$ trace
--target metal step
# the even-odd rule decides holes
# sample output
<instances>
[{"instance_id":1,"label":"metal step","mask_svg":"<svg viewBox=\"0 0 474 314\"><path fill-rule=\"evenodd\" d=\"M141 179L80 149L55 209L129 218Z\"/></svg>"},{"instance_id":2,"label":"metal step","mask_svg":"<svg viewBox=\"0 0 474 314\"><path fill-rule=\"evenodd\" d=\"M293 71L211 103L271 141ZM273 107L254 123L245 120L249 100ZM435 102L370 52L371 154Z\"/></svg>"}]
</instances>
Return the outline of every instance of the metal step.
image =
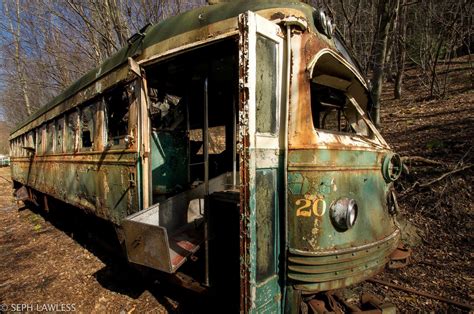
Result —
<instances>
[{"instance_id":1,"label":"metal step","mask_svg":"<svg viewBox=\"0 0 474 314\"><path fill-rule=\"evenodd\" d=\"M187 215L191 210L190 204L201 204L201 200L205 197L204 183L196 187L178 194L148 208L131 215L124 219L122 223L125 237L125 242L128 259L131 262L153 268L169 273L174 273L191 255L197 251L204 240L203 217L188 222L189 217L196 217L196 215ZM231 173L225 173L209 181L209 193L225 190L231 180Z\"/></svg>"}]
</instances>

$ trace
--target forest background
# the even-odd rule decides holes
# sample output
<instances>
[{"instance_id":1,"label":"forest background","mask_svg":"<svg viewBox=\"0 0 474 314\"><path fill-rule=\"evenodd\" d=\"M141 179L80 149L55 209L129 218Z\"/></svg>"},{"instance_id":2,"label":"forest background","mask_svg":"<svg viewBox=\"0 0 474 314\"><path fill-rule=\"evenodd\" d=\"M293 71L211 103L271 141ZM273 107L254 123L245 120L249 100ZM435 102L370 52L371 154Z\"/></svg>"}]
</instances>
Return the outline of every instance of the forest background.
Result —
<instances>
[{"instance_id":1,"label":"forest background","mask_svg":"<svg viewBox=\"0 0 474 314\"><path fill-rule=\"evenodd\" d=\"M170 16L217 1L153 0L2 0L0 14L0 153L8 153L8 136L9 130L46 103L89 70L95 67L127 43L127 39L148 23L156 23ZM428 90L430 98L443 98L449 94L449 68L441 74L436 70L440 64L449 65L452 59L465 55L469 55L469 68L473 70L470 55L473 45L472 23L473 15L472 3L467 0L307 0L306 2L327 13L345 38L348 45L360 63L363 72L370 79L375 109L372 116L377 125L381 124L379 111L383 82L394 82L394 97L400 99L405 71L414 67L419 69L417 76L422 86Z\"/></svg>"}]
</instances>

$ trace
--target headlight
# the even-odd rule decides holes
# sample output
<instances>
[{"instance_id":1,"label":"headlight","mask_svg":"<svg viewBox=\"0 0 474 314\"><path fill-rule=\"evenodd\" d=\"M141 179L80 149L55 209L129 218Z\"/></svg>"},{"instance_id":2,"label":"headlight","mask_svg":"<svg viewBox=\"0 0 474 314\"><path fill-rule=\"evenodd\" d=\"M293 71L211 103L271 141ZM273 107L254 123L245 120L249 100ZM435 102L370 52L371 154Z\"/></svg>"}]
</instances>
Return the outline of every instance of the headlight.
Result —
<instances>
[{"instance_id":1,"label":"headlight","mask_svg":"<svg viewBox=\"0 0 474 314\"><path fill-rule=\"evenodd\" d=\"M330 38L332 37L335 27L334 23L333 22L330 17L328 17L324 11L320 10L319 12L314 12L313 16L313 20L314 20L316 26L320 32Z\"/></svg>"},{"instance_id":2,"label":"headlight","mask_svg":"<svg viewBox=\"0 0 474 314\"><path fill-rule=\"evenodd\" d=\"M357 218L358 210L357 202L353 199L345 198L341 198L331 205L330 212L330 217L333 224L336 229L337 230L342 232L347 230L353 227Z\"/></svg>"},{"instance_id":3,"label":"headlight","mask_svg":"<svg viewBox=\"0 0 474 314\"><path fill-rule=\"evenodd\" d=\"M384 179L385 177L386 182L392 182L398 179L401 174L403 166L403 164L399 155L395 153L389 153L387 154L386 154L383 160L382 167L382 172Z\"/></svg>"}]
</instances>

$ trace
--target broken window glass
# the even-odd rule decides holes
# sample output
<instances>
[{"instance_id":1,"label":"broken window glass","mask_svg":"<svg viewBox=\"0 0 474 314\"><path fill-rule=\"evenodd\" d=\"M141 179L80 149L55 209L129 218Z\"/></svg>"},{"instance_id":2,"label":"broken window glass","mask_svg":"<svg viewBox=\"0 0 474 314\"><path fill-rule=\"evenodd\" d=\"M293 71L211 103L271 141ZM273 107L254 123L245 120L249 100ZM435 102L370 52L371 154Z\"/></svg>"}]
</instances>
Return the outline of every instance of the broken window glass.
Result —
<instances>
[{"instance_id":1,"label":"broken window glass","mask_svg":"<svg viewBox=\"0 0 474 314\"><path fill-rule=\"evenodd\" d=\"M131 88L130 86L122 86L109 93L104 97L105 105L105 113L107 133L107 142L108 146L121 145L125 145L125 138L128 134L129 106L131 101L129 96L131 92L127 90Z\"/></svg>"},{"instance_id":2,"label":"broken window glass","mask_svg":"<svg viewBox=\"0 0 474 314\"><path fill-rule=\"evenodd\" d=\"M38 155L42 155L43 153L43 131L45 127L46 126L42 126L37 129L37 139L38 143L37 150Z\"/></svg>"},{"instance_id":3,"label":"broken window glass","mask_svg":"<svg viewBox=\"0 0 474 314\"><path fill-rule=\"evenodd\" d=\"M30 148L30 152L32 150L36 150L36 132L34 131L30 131L28 134L28 147Z\"/></svg>"},{"instance_id":4,"label":"broken window glass","mask_svg":"<svg viewBox=\"0 0 474 314\"><path fill-rule=\"evenodd\" d=\"M47 128L46 141L46 153L51 154L49 153L53 153L54 149L55 128L55 122L53 121L49 123L48 124Z\"/></svg>"},{"instance_id":5,"label":"broken window glass","mask_svg":"<svg viewBox=\"0 0 474 314\"><path fill-rule=\"evenodd\" d=\"M347 98L345 91L325 85L317 84L313 82L311 88L311 95L313 124L316 129L321 129L331 131L357 134L363 136L370 136L370 132L368 126L352 103Z\"/></svg>"},{"instance_id":6,"label":"broken window glass","mask_svg":"<svg viewBox=\"0 0 474 314\"><path fill-rule=\"evenodd\" d=\"M63 151L63 131L64 121L64 117L61 117L61 118L57 120L56 129L56 143L55 152L60 153Z\"/></svg>"},{"instance_id":7,"label":"broken window glass","mask_svg":"<svg viewBox=\"0 0 474 314\"><path fill-rule=\"evenodd\" d=\"M150 88L149 94L151 106L150 107L150 111L153 123L153 127L163 131L168 130L185 129L186 107L183 100L182 102L182 97L165 93L160 93L156 88Z\"/></svg>"},{"instance_id":8,"label":"broken window glass","mask_svg":"<svg viewBox=\"0 0 474 314\"><path fill-rule=\"evenodd\" d=\"M95 119L96 105L92 104L85 107L81 110L81 142L82 148L92 148L93 146L95 135Z\"/></svg>"},{"instance_id":9,"label":"broken window glass","mask_svg":"<svg viewBox=\"0 0 474 314\"><path fill-rule=\"evenodd\" d=\"M256 193L259 197L256 198L256 240L258 249L256 257L257 261L256 278L259 283L276 273L276 257L275 248L276 220L275 213L279 211L276 208L276 170L272 169L260 169L256 171Z\"/></svg>"},{"instance_id":10,"label":"broken window glass","mask_svg":"<svg viewBox=\"0 0 474 314\"><path fill-rule=\"evenodd\" d=\"M76 110L72 111L66 115L66 129L65 136L66 136L65 143L65 151L68 152L74 152L76 149L76 137L78 133L79 128L78 125L78 113Z\"/></svg>"}]
</instances>

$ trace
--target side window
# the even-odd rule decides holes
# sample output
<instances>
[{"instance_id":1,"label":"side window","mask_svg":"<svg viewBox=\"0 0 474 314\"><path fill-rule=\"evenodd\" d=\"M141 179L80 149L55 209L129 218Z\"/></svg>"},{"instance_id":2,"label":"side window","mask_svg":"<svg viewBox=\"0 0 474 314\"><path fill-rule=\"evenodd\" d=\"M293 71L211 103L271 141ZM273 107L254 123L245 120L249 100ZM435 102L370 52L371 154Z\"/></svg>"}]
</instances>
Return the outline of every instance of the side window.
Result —
<instances>
[{"instance_id":1,"label":"side window","mask_svg":"<svg viewBox=\"0 0 474 314\"><path fill-rule=\"evenodd\" d=\"M129 134L128 130L130 98L128 90L131 86L127 85L118 88L106 94L104 98L105 108L106 129L107 139L107 144L109 147L118 145L125 146L125 137Z\"/></svg>"},{"instance_id":2,"label":"side window","mask_svg":"<svg viewBox=\"0 0 474 314\"><path fill-rule=\"evenodd\" d=\"M36 149L36 132L34 131L30 131L28 134L28 147L33 148L31 149Z\"/></svg>"},{"instance_id":3,"label":"side window","mask_svg":"<svg viewBox=\"0 0 474 314\"><path fill-rule=\"evenodd\" d=\"M28 139L27 134L23 134L21 138L22 138L21 153L23 157L26 157L27 155L27 150L23 148L28 146Z\"/></svg>"},{"instance_id":4,"label":"side window","mask_svg":"<svg viewBox=\"0 0 474 314\"><path fill-rule=\"evenodd\" d=\"M37 154L39 155L43 155L44 150L43 149L43 132L45 128L44 124L43 126L38 127L36 131L37 131L37 144L38 142L37 150Z\"/></svg>"},{"instance_id":5,"label":"side window","mask_svg":"<svg viewBox=\"0 0 474 314\"><path fill-rule=\"evenodd\" d=\"M20 158L22 155L22 148L21 150L22 142L21 144L22 140L22 136L20 136L18 137L17 146L17 154Z\"/></svg>"},{"instance_id":6,"label":"side window","mask_svg":"<svg viewBox=\"0 0 474 314\"><path fill-rule=\"evenodd\" d=\"M65 137L65 145L64 147L66 152L75 152L77 147L77 138L79 127L78 112L79 111L75 110L66 114L66 123L65 130L66 128Z\"/></svg>"},{"instance_id":7,"label":"side window","mask_svg":"<svg viewBox=\"0 0 474 314\"><path fill-rule=\"evenodd\" d=\"M97 108L96 104L92 104L84 107L81 111L81 120L80 118L81 126L81 147L87 149L93 149L93 147L95 136L95 126L96 108Z\"/></svg>"},{"instance_id":8,"label":"side window","mask_svg":"<svg viewBox=\"0 0 474 314\"><path fill-rule=\"evenodd\" d=\"M63 151L63 139L64 127L65 119L66 118L62 117L58 119L56 123L56 135L55 152L58 153L62 153Z\"/></svg>"},{"instance_id":9,"label":"side window","mask_svg":"<svg viewBox=\"0 0 474 314\"><path fill-rule=\"evenodd\" d=\"M55 134L55 121L50 121L47 126L46 143L46 149L45 153L49 154L54 152Z\"/></svg>"},{"instance_id":10,"label":"side window","mask_svg":"<svg viewBox=\"0 0 474 314\"><path fill-rule=\"evenodd\" d=\"M17 138L13 140L13 153L15 157L16 157L20 156L18 154L18 142L19 142L18 138Z\"/></svg>"}]
</instances>

